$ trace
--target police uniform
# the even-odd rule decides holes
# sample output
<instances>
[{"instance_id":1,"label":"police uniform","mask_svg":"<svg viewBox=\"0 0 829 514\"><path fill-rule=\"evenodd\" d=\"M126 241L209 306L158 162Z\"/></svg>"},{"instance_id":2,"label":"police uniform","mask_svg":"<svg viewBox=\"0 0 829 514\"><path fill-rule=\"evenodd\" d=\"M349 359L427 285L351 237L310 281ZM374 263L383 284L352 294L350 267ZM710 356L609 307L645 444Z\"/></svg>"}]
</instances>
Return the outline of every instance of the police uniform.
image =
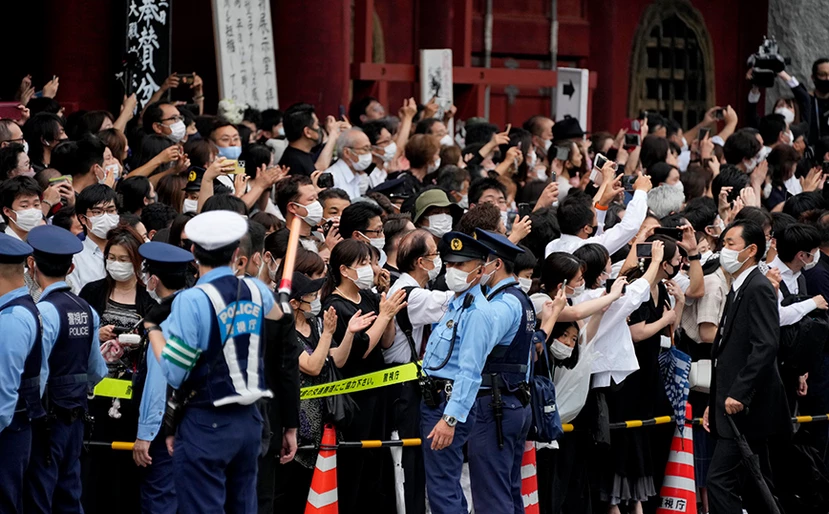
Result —
<instances>
[{"instance_id":1,"label":"police uniform","mask_svg":"<svg viewBox=\"0 0 829 514\"><path fill-rule=\"evenodd\" d=\"M511 512L524 514L524 507L521 486L521 464L525 443L532 419L528 386L535 328L535 315L532 303L521 289L515 277L511 275L497 283L487 285L487 297L490 308L498 314L493 319L490 337L496 343L489 353L483 368L481 387L476 399L477 420L469 439L468 454L473 501L477 512L502 514ZM517 255L525 252L501 234L476 229L477 239L489 248L495 256L505 261L514 261ZM500 391L500 406L496 405L495 387Z\"/></svg>"},{"instance_id":2,"label":"police uniform","mask_svg":"<svg viewBox=\"0 0 829 514\"><path fill-rule=\"evenodd\" d=\"M173 466L180 513L220 512L224 509L243 513L256 511L256 478L262 419L254 403L260 398L273 396L266 388L260 334L264 319L275 303L272 293L266 285L255 279L238 279L227 264L202 275L194 288L182 291L175 298L164 332L166 342L160 360L160 368L170 385L187 400L174 442ZM209 252L238 242L247 232L247 222L243 217L228 211L213 211L198 215L186 224L185 231L194 244Z\"/></svg>"},{"instance_id":3,"label":"police uniform","mask_svg":"<svg viewBox=\"0 0 829 514\"><path fill-rule=\"evenodd\" d=\"M475 399L480 381L481 372L488 350L493 314L478 285L452 298L445 314L430 334L423 361L423 371L428 378L422 387L431 389L436 397L435 407L430 407L426 391L421 404L421 431L427 489L431 511L435 514L456 514L467 511L467 503L460 485L463 462L463 447L469 438L476 419ZM471 237L457 232L450 232L443 236L440 246L443 260L447 262L463 262L471 260L485 260L489 250ZM441 419L455 428L452 444L441 450L432 450L428 435Z\"/></svg>"},{"instance_id":4,"label":"police uniform","mask_svg":"<svg viewBox=\"0 0 829 514\"><path fill-rule=\"evenodd\" d=\"M32 453L25 480L24 504L27 512L83 512L81 505L82 486L80 461L83 442L88 392L107 375L107 366L100 352L97 339L99 324L98 316L89 304L71 292L64 276L47 277L57 281L44 288L37 305L42 321L42 363L40 377L40 391L47 416L33 425ZM47 278L38 265L71 266L73 256L83 250L81 242L69 231L56 226L47 225L34 228L29 233L28 239L37 267L34 271L35 277Z\"/></svg>"},{"instance_id":5,"label":"police uniform","mask_svg":"<svg viewBox=\"0 0 829 514\"><path fill-rule=\"evenodd\" d=\"M40 401L40 377L42 358L40 317L36 306L23 282L23 266L20 270L20 286L0 296L0 331L2 338L0 345L0 513L14 513L23 511L23 494L24 474L29 462L32 436L31 421L46 416ZM0 264L22 264L27 256L33 252L28 244L5 234L0 234Z\"/></svg>"},{"instance_id":6,"label":"police uniform","mask_svg":"<svg viewBox=\"0 0 829 514\"><path fill-rule=\"evenodd\" d=\"M166 432L161 428L167 400L167 383L158 361L149 350L148 357L142 360L142 372L144 379L140 381L141 398L140 402L137 439L150 442L149 455L153 462L142 471L140 487L141 511L154 514L175 514L178 507L174 484L173 461L166 447ZM159 242L143 243L139 248L139 254L144 258L147 275L167 274L177 274L186 275L194 256L188 251L176 246ZM168 326L168 319L176 293L168 297L159 299L159 305L151 310L145 319L159 325L164 332Z\"/></svg>"}]
</instances>

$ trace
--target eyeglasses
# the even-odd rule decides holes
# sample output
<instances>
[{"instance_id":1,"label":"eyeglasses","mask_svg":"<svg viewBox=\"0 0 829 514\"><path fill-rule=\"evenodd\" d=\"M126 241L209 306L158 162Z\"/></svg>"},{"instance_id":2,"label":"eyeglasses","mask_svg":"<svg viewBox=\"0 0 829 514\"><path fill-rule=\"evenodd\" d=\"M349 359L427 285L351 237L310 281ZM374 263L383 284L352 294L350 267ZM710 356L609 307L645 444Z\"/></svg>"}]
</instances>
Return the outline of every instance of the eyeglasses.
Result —
<instances>
[{"instance_id":1,"label":"eyeglasses","mask_svg":"<svg viewBox=\"0 0 829 514\"><path fill-rule=\"evenodd\" d=\"M180 115L176 115L178 116L174 116L167 118L165 118L160 120L161 122L168 121L178 122L184 120L184 117Z\"/></svg>"},{"instance_id":2,"label":"eyeglasses","mask_svg":"<svg viewBox=\"0 0 829 514\"><path fill-rule=\"evenodd\" d=\"M93 208L88 210L92 217L98 216L104 214L117 214L117 206L110 206L105 209L97 208Z\"/></svg>"},{"instance_id":3,"label":"eyeglasses","mask_svg":"<svg viewBox=\"0 0 829 514\"><path fill-rule=\"evenodd\" d=\"M23 144L25 141L24 137L22 137L15 139L11 139L0 141L0 143L14 143Z\"/></svg>"},{"instance_id":4,"label":"eyeglasses","mask_svg":"<svg viewBox=\"0 0 829 514\"><path fill-rule=\"evenodd\" d=\"M371 151L371 146L369 145L370 146L358 147L349 146L345 148L348 148L363 153L367 153Z\"/></svg>"},{"instance_id":5,"label":"eyeglasses","mask_svg":"<svg viewBox=\"0 0 829 514\"><path fill-rule=\"evenodd\" d=\"M240 138L237 134L236 136L225 136L218 139L217 141L223 143L227 144L234 143L238 143L242 140Z\"/></svg>"},{"instance_id":6,"label":"eyeglasses","mask_svg":"<svg viewBox=\"0 0 829 514\"><path fill-rule=\"evenodd\" d=\"M374 233L381 234L383 233L383 229L378 229L376 230L365 230L364 233Z\"/></svg>"}]
</instances>

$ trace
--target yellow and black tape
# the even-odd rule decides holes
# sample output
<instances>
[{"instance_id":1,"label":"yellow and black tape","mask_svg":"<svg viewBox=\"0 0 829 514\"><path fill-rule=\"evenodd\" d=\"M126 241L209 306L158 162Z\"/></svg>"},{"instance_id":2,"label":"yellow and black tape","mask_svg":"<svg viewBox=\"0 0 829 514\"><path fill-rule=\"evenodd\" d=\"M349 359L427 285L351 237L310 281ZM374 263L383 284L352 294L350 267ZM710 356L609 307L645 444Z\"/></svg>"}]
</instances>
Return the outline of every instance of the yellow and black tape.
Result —
<instances>
[{"instance_id":1,"label":"yellow and black tape","mask_svg":"<svg viewBox=\"0 0 829 514\"><path fill-rule=\"evenodd\" d=\"M415 380L417 376L417 369L414 363L409 363L380 371L315 386L304 387L300 391L300 400L307 400L362 391Z\"/></svg>"}]
</instances>

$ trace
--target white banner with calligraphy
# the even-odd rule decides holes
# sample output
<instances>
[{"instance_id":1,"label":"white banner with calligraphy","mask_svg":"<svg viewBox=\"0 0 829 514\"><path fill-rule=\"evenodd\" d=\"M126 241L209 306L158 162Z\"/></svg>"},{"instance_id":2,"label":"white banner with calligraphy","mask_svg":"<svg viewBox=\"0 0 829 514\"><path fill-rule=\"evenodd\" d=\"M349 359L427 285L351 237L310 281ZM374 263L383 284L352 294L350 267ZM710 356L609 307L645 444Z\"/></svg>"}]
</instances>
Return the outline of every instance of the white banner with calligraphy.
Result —
<instances>
[{"instance_id":1,"label":"white banner with calligraphy","mask_svg":"<svg viewBox=\"0 0 829 514\"><path fill-rule=\"evenodd\" d=\"M171 0L129 0L127 19L127 53L131 54L128 74L124 79L128 94L136 93L139 105L143 107L170 74L170 52Z\"/></svg>"},{"instance_id":2,"label":"white banner with calligraphy","mask_svg":"<svg viewBox=\"0 0 829 514\"><path fill-rule=\"evenodd\" d=\"M278 108L277 86L270 5L269 0L213 0L214 34L215 38L220 99L233 99L238 103L243 103L258 109Z\"/></svg>"}]
</instances>

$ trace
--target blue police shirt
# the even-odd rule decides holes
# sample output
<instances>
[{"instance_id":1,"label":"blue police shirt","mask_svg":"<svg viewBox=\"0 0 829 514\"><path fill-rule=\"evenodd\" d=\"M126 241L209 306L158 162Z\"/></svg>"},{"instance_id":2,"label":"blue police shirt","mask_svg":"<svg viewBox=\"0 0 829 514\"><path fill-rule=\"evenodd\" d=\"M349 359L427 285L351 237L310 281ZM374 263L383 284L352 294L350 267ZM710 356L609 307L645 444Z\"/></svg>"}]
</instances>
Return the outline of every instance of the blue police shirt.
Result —
<instances>
[{"instance_id":1,"label":"blue police shirt","mask_svg":"<svg viewBox=\"0 0 829 514\"><path fill-rule=\"evenodd\" d=\"M36 305L41 316L42 322L42 337L43 357L40 378L40 395L43 396L49 375L48 359L59 335L60 327L60 314L54 305L40 300ZM93 329L91 340L91 347L88 360L88 384L92 388L108 374L106 363L101 354L97 335L100 323L99 317L94 309L90 309L92 313ZM41 299L46 298L51 291L62 288L69 289L68 283L61 281L48 286L41 294Z\"/></svg>"},{"instance_id":2,"label":"blue police shirt","mask_svg":"<svg viewBox=\"0 0 829 514\"><path fill-rule=\"evenodd\" d=\"M171 313L167 320L169 330L164 330L167 343L163 352L160 367L168 383L177 390L186 379L198 360L201 353L207 350L210 338L211 326L214 320L212 304L204 291L194 287L180 292L173 301ZM260 289L263 305L263 319L271 311L275 303L273 292L263 283L257 279L249 279ZM212 270L198 279L197 285L205 284L226 276L234 274L229 266L223 266Z\"/></svg>"},{"instance_id":3,"label":"blue police shirt","mask_svg":"<svg viewBox=\"0 0 829 514\"><path fill-rule=\"evenodd\" d=\"M518 298L511 294L506 294L502 291L489 301L490 307L499 314L493 321L493 336L497 342L497 345L510 345L515 337L520 327L523 312L523 308ZM494 291L511 282L518 282L515 278L510 276L491 287L490 291ZM527 381L529 381L529 367L531 354L528 354L528 369L526 375Z\"/></svg>"},{"instance_id":4,"label":"blue police shirt","mask_svg":"<svg viewBox=\"0 0 829 514\"><path fill-rule=\"evenodd\" d=\"M158 360L154 358L147 358L147 372L144 389L140 405L137 438L146 441L153 441L157 435L162 424L165 408L166 400L167 382ZM169 324L166 320L160 324L165 337L169 339Z\"/></svg>"},{"instance_id":5,"label":"blue police shirt","mask_svg":"<svg viewBox=\"0 0 829 514\"><path fill-rule=\"evenodd\" d=\"M479 286L475 286L468 291L452 299L444 316L434 328L429 338L423 361L424 372L429 376L454 380L451 397L443 413L456 418L459 422L465 422L468 414L474 403L481 381L481 373L487 357L497 340L492 337L493 327L498 322L497 315L490 307ZM426 368L439 366L446 357L451 343L453 328L458 323L455 347L446 366L435 372L430 371ZM464 299L467 293L473 295L475 302L460 316Z\"/></svg>"},{"instance_id":6,"label":"blue police shirt","mask_svg":"<svg viewBox=\"0 0 829 514\"><path fill-rule=\"evenodd\" d=\"M18 399L18 393L26 359L34 345L37 332L37 321L24 306L15 306L0 312L0 332L2 332L2 344L0 344L0 431L4 430L11 422ZM24 286L13 290L0 297L0 309L11 301L29 294L28 288Z\"/></svg>"}]
</instances>

